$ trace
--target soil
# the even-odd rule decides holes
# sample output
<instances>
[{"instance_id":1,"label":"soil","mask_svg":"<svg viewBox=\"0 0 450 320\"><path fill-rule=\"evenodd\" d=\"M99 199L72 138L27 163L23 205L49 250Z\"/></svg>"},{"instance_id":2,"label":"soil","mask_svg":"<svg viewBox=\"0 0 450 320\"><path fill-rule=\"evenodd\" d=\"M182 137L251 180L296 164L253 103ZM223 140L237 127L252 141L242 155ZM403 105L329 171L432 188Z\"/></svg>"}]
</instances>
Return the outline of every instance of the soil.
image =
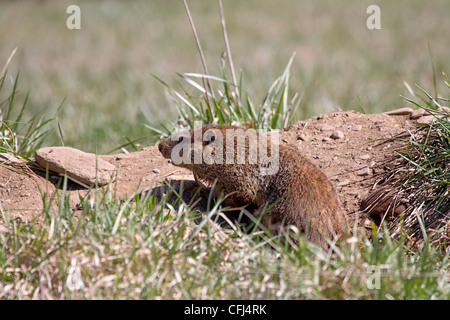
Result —
<instances>
[{"instance_id":1,"label":"soil","mask_svg":"<svg viewBox=\"0 0 450 320\"><path fill-rule=\"evenodd\" d=\"M299 122L280 130L281 142L297 146L302 153L323 170L337 189L340 202L352 222L358 216L365 217L361 209L361 203L391 169L392 160L399 158L395 150L402 147L406 142L391 139L401 136L409 138L409 132L415 129L415 123L421 120L411 120L411 112L400 112L401 115L377 114L363 114L352 111L343 111L321 115ZM80 201L80 196L85 197L90 191L77 183L70 181L64 191L61 175L54 173L47 174L34 163L26 163L4 155L0 159L0 232L5 231L4 219L20 219L29 223L39 223L43 218L43 198L50 199L51 207L57 209L57 199L64 192L68 195L71 208L75 210ZM156 146L151 146L130 154L103 155L98 156L118 168L118 174L111 187L118 198L125 199L131 196L137 191L148 190L160 185L165 178L174 181L190 181L195 180L190 171L173 166L170 161L162 157Z\"/></svg>"}]
</instances>

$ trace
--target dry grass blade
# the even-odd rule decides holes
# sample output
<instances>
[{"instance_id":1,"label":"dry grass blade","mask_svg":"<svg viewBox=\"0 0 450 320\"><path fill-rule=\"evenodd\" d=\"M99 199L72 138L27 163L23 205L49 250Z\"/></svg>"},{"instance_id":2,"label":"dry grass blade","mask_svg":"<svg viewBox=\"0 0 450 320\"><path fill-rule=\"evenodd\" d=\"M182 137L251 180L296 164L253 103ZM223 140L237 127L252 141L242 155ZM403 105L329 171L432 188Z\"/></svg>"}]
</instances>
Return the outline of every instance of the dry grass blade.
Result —
<instances>
[{"instance_id":1,"label":"dry grass blade","mask_svg":"<svg viewBox=\"0 0 450 320\"><path fill-rule=\"evenodd\" d=\"M193 20L186 0L183 0L184 5L189 21L191 27L195 38L199 53L202 63L204 71L206 75L209 75L206 60L204 56L200 41ZM213 92L211 83L209 79L202 79L205 89L206 92L209 91L214 99L214 92ZM205 95L211 117L214 118L214 112L212 107L211 106L209 98L207 93L205 93ZM208 86L207 88L206 86L206 82Z\"/></svg>"},{"instance_id":2,"label":"dry grass blade","mask_svg":"<svg viewBox=\"0 0 450 320\"><path fill-rule=\"evenodd\" d=\"M224 15L222 1L218 0L220 13L221 21L226 49L228 61L230 68L233 84L234 85L235 97L234 97L236 105L239 107L239 93L237 81L230 47L227 33L226 28L226 23Z\"/></svg>"},{"instance_id":3,"label":"dry grass blade","mask_svg":"<svg viewBox=\"0 0 450 320\"><path fill-rule=\"evenodd\" d=\"M4 78L3 77L6 73L7 68L11 61L17 50L17 46L12 52L7 61L0 74L0 78Z\"/></svg>"}]
</instances>

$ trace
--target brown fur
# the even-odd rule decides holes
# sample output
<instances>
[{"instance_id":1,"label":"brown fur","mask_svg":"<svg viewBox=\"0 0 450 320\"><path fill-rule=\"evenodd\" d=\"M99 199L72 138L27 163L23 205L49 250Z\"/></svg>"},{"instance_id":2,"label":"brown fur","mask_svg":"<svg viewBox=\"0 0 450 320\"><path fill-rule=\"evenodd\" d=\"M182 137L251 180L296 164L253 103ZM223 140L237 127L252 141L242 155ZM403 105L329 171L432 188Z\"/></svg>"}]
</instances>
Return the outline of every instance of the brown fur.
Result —
<instances>
[{"instance_id":1,"label":"brown fur","mask_svg":"<svg viewBox=\"0 0 450 320\"><path fill-rule=\"evenodd\" d=\"M225 157L226 141L225 137L226 129L243 129L238 127L228 126L209 125L201 128L202 136L208 130L219 130L223 136L223 164L208 164L204 161L200 164L179 164L177 165L192 170L194 175L201 180L210 183L216 182L216 190L231 194L228 204L237 206L248 205L249 210L253 210L253 215L258 216L266 204L270 209L262 218L262 224L274 231L282 225L295 225L303 232L308 231L309 240L323 247L328 247L326 238L334 239L343 237L347 227L346 218L338 202L335 190L325 175L295 148L291 146L278 144L279 148L279 168L277 173L272 175L260 175L260 157L256 164L249 163L249 139L246 139L245 148L245 164L225 164ZM164 140L158 147L164 157L171 158L172 149L181 142L177 139L181 133ZM214 150L210 148L209 142L201 140L202 150L210 150L214 155ZM188 134L192 143L194 143L194 130L190 130ZM190 151L190 158L194 160L194 150L193 146ZM237 152L237 144L235 138L234 151L235 160ZM258 140L267 136L258 132ZM270 138L266 149L270 150Z\"/></svg>"}]
</instances>

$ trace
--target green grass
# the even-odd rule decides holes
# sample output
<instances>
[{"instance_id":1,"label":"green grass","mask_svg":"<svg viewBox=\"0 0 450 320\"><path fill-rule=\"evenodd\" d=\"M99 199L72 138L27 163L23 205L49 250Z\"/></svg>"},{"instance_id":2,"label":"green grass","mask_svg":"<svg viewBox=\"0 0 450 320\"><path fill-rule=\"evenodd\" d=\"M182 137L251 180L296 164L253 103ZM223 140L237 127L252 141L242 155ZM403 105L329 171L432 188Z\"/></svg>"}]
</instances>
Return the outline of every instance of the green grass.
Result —
<instances>
[{"instance_id":1,"label":"green grass","mask_svg":"<svg viewBox=\"0 0 450 320\"><path fill-rule=\"evenodd\" d=\"M211 220L202 220L198 225L193 220L200 215L183 207L177 210L164 211L165 199L160 205L151 197L122 202L108 199L99 195L100 200L92 209L89 205L75 215L66 207L57 212L43 212L47 218L39 225L8 221L9 234L0 234L0 298L13 299L39 298L46 299L280 299L450 299L448 282L449 255L427 244L413 251L401 241L392 241L388 233L379 234L373 241L360 237L352 239L351 243L344 243L333 255L301 240L298 246L288 247L259 233L246 234L236 227L220 228ZM379 288L369 289L370 284L377 285L371 266L379 267Z\"/></svg>"},{"instance_id":2,"label":"green grass","mask_svg":"<svg viewBox=\"0 0 450 320\"><path fill-rule=\"evenodd\" d=\"M4 100L0 102L0 152L10 153L28 160L33 158L35 152L42 144L51 132L50 124L54 119L52 118L44 120L41 114L36 114L28 120L24 121L24 115L27 110L28 94L21 103L20 111L16 112L17 106L16 95L17 95L19 75L17 75L11 91ZM0 75L0 91L1 93L7 76L6 68L4 74Z\"/></svg>"}]
</instances>

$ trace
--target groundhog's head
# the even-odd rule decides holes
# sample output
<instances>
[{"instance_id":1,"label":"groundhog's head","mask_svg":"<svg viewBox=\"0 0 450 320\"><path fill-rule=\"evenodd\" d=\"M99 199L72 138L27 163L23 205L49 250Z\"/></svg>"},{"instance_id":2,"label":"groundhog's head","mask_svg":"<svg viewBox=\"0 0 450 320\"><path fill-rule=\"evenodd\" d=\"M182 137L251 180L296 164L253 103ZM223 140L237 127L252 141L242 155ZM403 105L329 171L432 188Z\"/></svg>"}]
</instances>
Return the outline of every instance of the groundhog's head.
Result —
<instances>
[{"instance_id":1,"label":"groundhog's head","mask_svg":"<svg viewBox=\"0 0 450 320\"><path fill-rule=\"evenodd\" d=\"M275 155L269 146L271 142L266 135L262 135L257 130L251 129L245 129L233 126L208 125L201 128L180 132L171 136L160 143L158 147L164 157L172 160L172 164L193 170L195 169L204 171L219 167L223 165L257 165L263 167L272 166L277 160L278 147ZM271 147L275 147L274 143Z\"/></svg>"},{"instance_id":2,"label":"groundhog's head","mask_svg":"<svg viewBox=\"0 0 450 320\"><path fill-rule=\"evenodd\" d=\"M223 160L224 153L220 151L224 150L224 143L226 143L226 139L225 135L226 129L238 129L238 127L228 126L209 125L201 128L193 129L180 132L175 134L161 142L158 147L164 157L172 160L172 164L190 169L195 165L214 164L212 163L220 164ZM216 157L220 154L220 158Z\"/></svg>"}]
</instances>

